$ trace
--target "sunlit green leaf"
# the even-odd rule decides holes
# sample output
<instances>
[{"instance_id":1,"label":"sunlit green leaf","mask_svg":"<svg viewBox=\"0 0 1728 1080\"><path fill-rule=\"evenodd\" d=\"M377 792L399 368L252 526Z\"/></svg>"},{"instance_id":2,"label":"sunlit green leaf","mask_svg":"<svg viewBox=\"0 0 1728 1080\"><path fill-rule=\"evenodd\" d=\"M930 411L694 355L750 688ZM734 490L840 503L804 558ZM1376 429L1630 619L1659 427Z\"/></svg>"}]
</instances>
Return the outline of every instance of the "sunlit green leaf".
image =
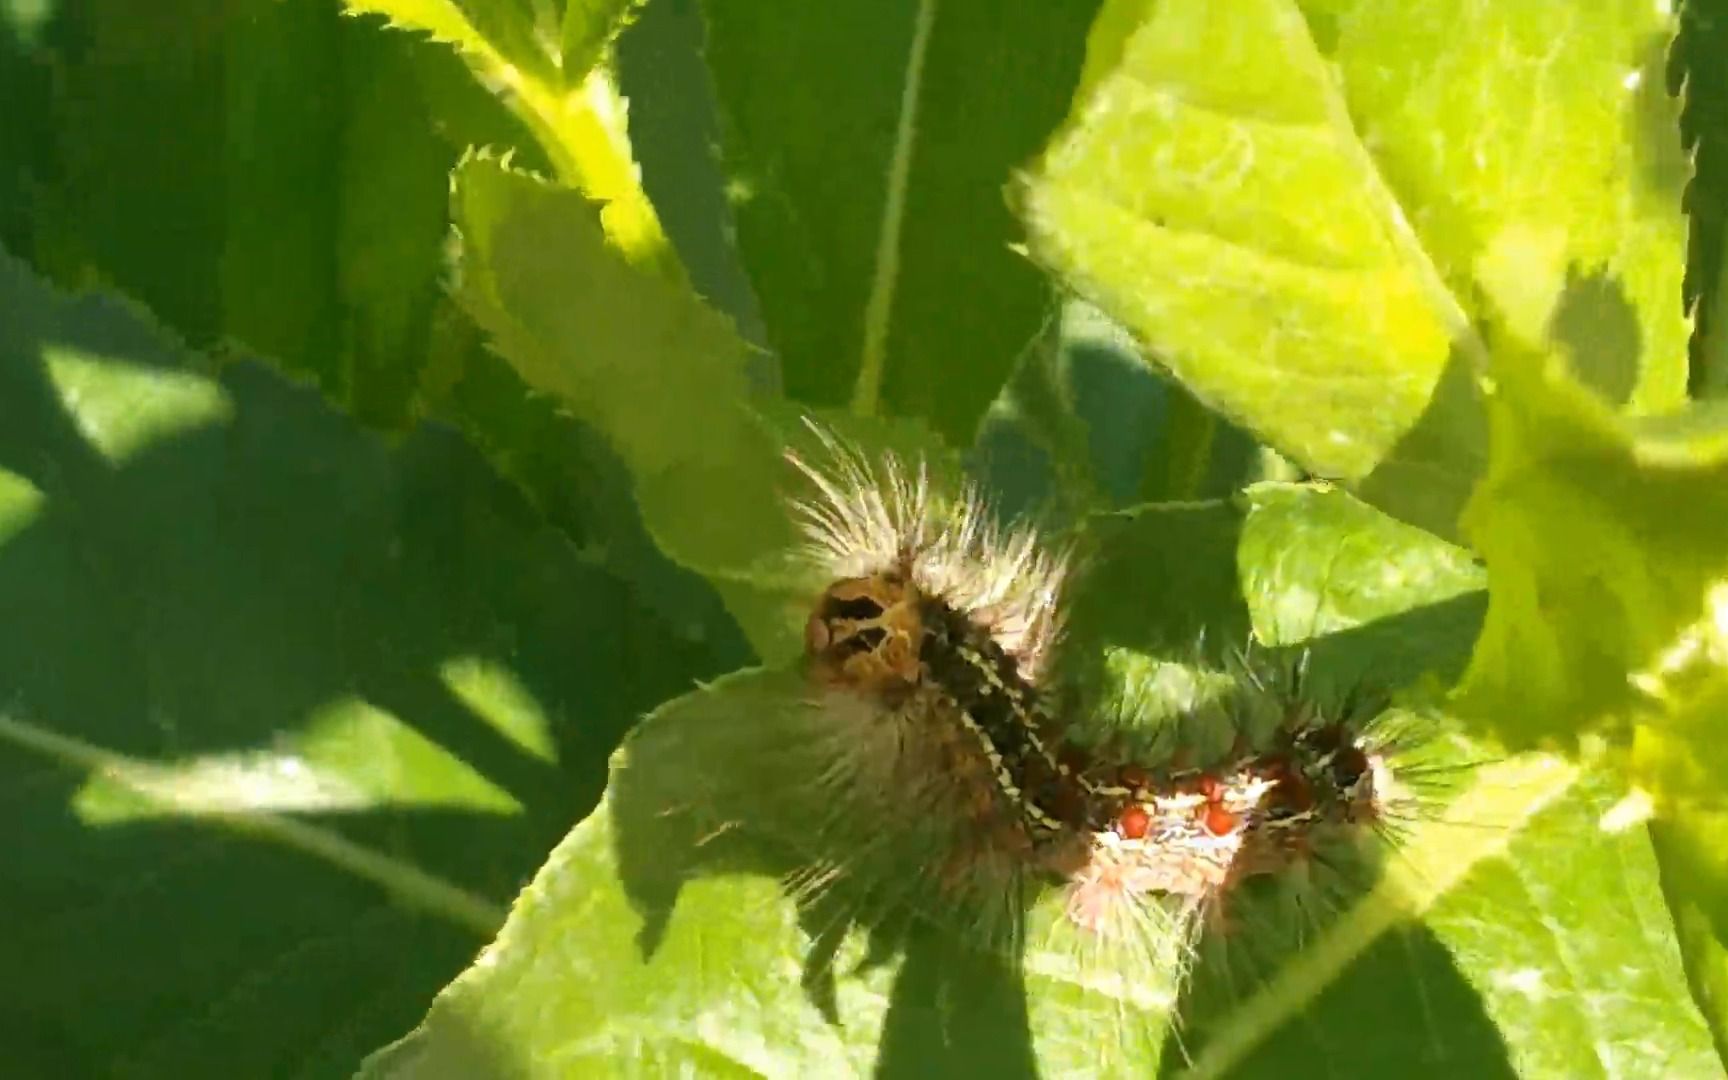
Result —
<instances>
[{"instance_id":1,"label":"sunlit green leaf","mask_svg":"<svg viewBox=\"0 0 1728 1080\"><path fill-rule=\"evenodd\" d=\"M1270 645L1301 642L1372 623L1389 637L1382 647L1381 664L1401 654L1396 670L1407 679L1423 673L1419 666L1452 667L1461 661L1477 629L1484 576L1468 552L1385 515L1341 490L1270 483L1248 488L1246 513L1237 561L1256 639ZM1425 633L1397 640L1398 617L1420 604L1439 620Z\"/></svg>"},{"instance_id":2,"label":"sunlit green leaf","mask_svg":"<svg viewBox=\"0 0 1728 1080\"><path fill-rule=\"evenodd\" d=\"M1686 326L1679 303L1684 229L1677 200L1686 173L1659 66L1673 20L1648 3L1625 0L1585 13L1571 3L1398 5L1359 0L1303 5L1277 0L1225 6L1119 0L1100 19L1090 42L1086 83L1072 116L1024 185L1022 206L1037 257L1130 328L1195 394L1310 470L1358 485L1367 497L1402 518L1449 536L1485 454L1481 409L1473 385L1493 345L1481 329L1492 318L1553 346L1603 397L1645 411L1671 407L1684 391Z\"/></svg>"},{"instance_id":3,"label":"sunlit green leaf","mask_svg":"<svg viewBox=\"0 0 1728 1080\"><path fill-rule=\"evenodd\" d=\"M683 274L641 185L630 150L623 105L605 68L564 67L566 46L579 63L596 60L632 5L611 0L571 0L563 28L542 24L548 7L516 1L468 5L451 0L344 0L349 13L382 15L394 27L426 33L457 48L483 82L501 93L530 128L561 179L605 203L603 218L608 236L632 261L677 279Z\"/></svg>"},{"instance_id":4,"label":"sunlit green leaf","mask_svg":"<svg viewBox=\"0 0 1728 1080\"><path fill-rule=\"evenodd\" d=\"M1680 943L1692 992L1712 1028L1719 1055L1728 1050L1728 806L1720 773L1718 750L1728 727L1728 679L1718 658L1715 672L1706 672L1701 685L1685 687L1678 700L1670 699L1660 726L1648 723L1637 732L1633 761L1636 778L1653 799L1658 819L1650 827L1661 864L1663 889Z\"/></svg>"},{"instance_id":5,"label":"sunlit green leaf","mask_svg":"<svg viewBox=\"0 0 1728 1080\"><path fill-rule=\"evenodd\" d=\"M604 434L631 476L644 524L664 553L713 581L761 657L781 659L796 652L807 611L808 568L797 563L787 502L797 478L782 456L787 446L811 450L814 440L801 424L805 412L751 391L744 367L745 348L728 322L681 284L627 264L607 242L593 205L577 192L554 187L478 157L464 164L457 175L456 213L464 247L461 299L525 381ZM936 440L916 425L824 416L824 425L876 452L891 448L905 460L944 465Z\"/></svg>"},{"instance_id":6,"label":"sunlit green leaf","mask_svg":"<svg viewBox=\"0 0 1728 1080\"><path fill-rule=\"evenodd\" d=\"M1495 457L1465 520L1472 540L1487 562L1491 602L1459 703L1515 743L1574 738L1579 730L1604 729L1619 739L1636 732L1633 777L1654 800L1667 897L1678 924L1694 983L1722 1041L1725 1027L1720 991L1728 874L1715 854L1722 807L1728 804L1717 763L1728 726L1721 687L1728 683L1728 433L1719 404L1639 423L1623 420L1560 372L1509 363L1501 371L1495 402Z\"/></svg>"},{"instance_id":7,"label":"sunlit green leaf","mask_svg":"<svg viewBox=\"0 0 1728 1080\"><path fill-rule=\"evenodd\" d=\"M1062 924L1060 895L1039 904L1018 971L955 949L951 935L891 939L873 959L861 933L835 939L835 908L801 907L783 885L802 864L884 873L900 857L909 883L920 865L893 835L866 849L827 832L833 791L811 781L824 752L811 736L827 729L798 673L753 670L665 706L620 753L605 808L572 832L519 900L500 938L439 999L421 1027L368 1062L367 1076L426 1077L458 1061L469 1076L551 1076L566 1068L607 1070L623 1057L651 1072L914 1076L987 1064L992 1075L1145 1075L1182 1062L1166 1024L1176 997L1172 955L1147 968L1145 956L1088 952ZM1613 786L1553 758L1520 758L1481 768L1443 818L1420 823L1379 884L1344 905L1305 947L1186 1019L1183 1045L1201 1076L1240 1066L1314 1077L1355 1069L1439 1076L1524 1069L1531 1074L1589 1071L1601 1045L1616 1069L1702 1068L1710 1061L1706 1031L1685 997L1647 843L1638 829L1602 836L1596 826ZM1225 542L1223 555L1243 558L1249 607L1274 621L1303 595L1319 605L1316 669L1374 660L1375 631L1402 617L1413 621L1397 639L1422 656L1456 655L1469 643L1470 622L1436 616L1475 580L1454 549L1350 501L1343 493L1270 486L1256 492L1241 545ZM1323 556L1343 538L1355 545L1342 562L1366 566L1388 557L1396 573L1361 591L1346 568L1328 577ZM1172 514L1166 547L1216 550L1218 539ZM841 816L846 832L869 833L879 807L856 806ZM1502 928L1543 925L1540 935Z\"/></svg>"},{"instance_id":8,"label":"sunlit green leaf","mask_svg":"<svg viewBox=\"0 0 1728 1080\"><path fill-rule=\"evenodd\" d=\"M463 165L456 176L456 215L463 243L461 298L523 379L602 432L629 470L647 527L666 554L732 589L730 602L761 652L784 655L797 623L779 600L752 581L771 578L791 542L790 522L777 487L787 475L775 440L753 415L744 368L744 346L727 322L682 285L630 267L608 244L595 206L578 192L559 189L477 157Z\"/></svg>"},{"instance_id":9,"label":"sunlit green leaf","mask_svg":"<svg viewBox=\"0 0 1728 1080\"><path fill-rule=\"evenodd\" d=\"M566 72L575 73L588 71L601 59L602 54L644 0L575 0L566 4L562 32L562 50L561 65Z\"/></svg>"},{"instance_id":10,"label":"sunlit green leaf","mask_svg":"<svg viewBox=\"0 0 1728 1080\"><path fill-rule=\"evenodd\" d=\"M1598 400L1559 373L1508 366L1502 373L1495 405L1495 456L1486 481L1467 512L1467 531L1489 570L1490 609L1464 688L1464 707L1491 716L1508 737L1523 741L1560 735L1591 722L1621 720L1647 696L1697 626L1712 624L1728 574L1728 435L1720 413L1696 408L1678 416L1636 423L1619 419Z\"/></svg>"}]
</instances>

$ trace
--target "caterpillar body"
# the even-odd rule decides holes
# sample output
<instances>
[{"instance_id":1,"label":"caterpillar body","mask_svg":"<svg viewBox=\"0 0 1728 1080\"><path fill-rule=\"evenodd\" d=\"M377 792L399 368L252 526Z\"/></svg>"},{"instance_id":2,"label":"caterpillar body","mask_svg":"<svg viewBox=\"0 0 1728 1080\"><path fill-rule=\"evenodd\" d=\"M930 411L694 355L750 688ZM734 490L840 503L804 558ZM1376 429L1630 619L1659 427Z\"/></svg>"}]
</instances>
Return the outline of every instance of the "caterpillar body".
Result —
<instances>
[{"instance_id":1,"label":"caterpillar body","mask_svg":"<svg viewBox=\"0 0 1728 1080\"><path fill-rule=\"evenodd\" d=\"M818 429L826 462L787 455L815 492L792 505L818 578L827 582L809 611L804 646L810 677L824 692L857 698L891 734L862 733L862 743L897 760L871 777L896 776L882 802L937 851L927 861L934 888L909 890L927 905L967 911L990 947L1018 948L1027 899L1052 886L1065 891L1064 914L1072 929L1101 943L1125 940L1140 952L1163 952L1148 934L1188 941L1203 924L1220 922L1225 900L1242 882L1301 865L1338 839L1395 826L1407 796L1387 766L1393 747L1376 729L1380 703L1361 696L1324 709L1305 692L1306 661L1278 665L1244 653L1230 672L1236 700L1218 718L1235 736L1223 758L1196 767L1167 752L1090 746L1072 735L1094 719L1058 690L1065 593L1075 559L1029 526L1000 527L977 489L962 485L951 499L936 495L927 470L888 457L876 463Z\"/></svg>"}]
</instances>

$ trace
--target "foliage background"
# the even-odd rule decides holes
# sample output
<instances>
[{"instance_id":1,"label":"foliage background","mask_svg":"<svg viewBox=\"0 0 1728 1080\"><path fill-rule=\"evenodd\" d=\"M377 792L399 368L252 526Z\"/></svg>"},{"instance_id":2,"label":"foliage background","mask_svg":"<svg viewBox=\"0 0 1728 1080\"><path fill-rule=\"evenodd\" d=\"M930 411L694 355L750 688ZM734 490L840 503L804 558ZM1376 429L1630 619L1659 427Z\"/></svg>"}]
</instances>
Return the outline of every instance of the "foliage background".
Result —
<instances>
[{"instance_id":1,"label":"foliage background","mask_svg":"<svg viewBox=\"0 0 1728 1080\"><path fill-rule=\"evenodd\" d=\"M864 428L871 440L965 449L1011 508L1072 500L1070 512L1222 497L1264 470L1257 443L1178 384L1151 377L1096 309L1059 300L1042 269L1007 246L1027 232L1000 190L1045 147L1081 79L1109 81L1085 52L1097 5L945 4L933 25L919 3L717 3L352 3L438 35L392 31L333 2L6 0L0 13L0 452L0 797L14 838L0 875L0 950L17 973L0 987L0 1040L17 1075L341 1075L419 1022L568 831L597 805L611 752L640 716L692 687L785 648L788 579L765 560L771 492L753 450L788 436L790 412L716 428L703 396L843 409L863 396L897 424ZM1660 557L1683 609L1722 534L1696 513L1696 477L1640 503L1662 439L1699 470L1719 461L1709 418L1623 446L1611 420L1538 390L1544 408L1497 420L1496 438L1594 465L1547 488L1527 522L1474 537L1492 572L1585 487L1627 495L1585 515L1674 526L1594 546L1634 610L1660 588L1629 570ZM1682 379L1701 400L1727 387L1728 15L1714 0L1687 0L1676 46L1648 67L1685 92L1681 131L1692 156L1684 294L1697 316ZM1132 518L1122 548L1143 572L1159 546L1213 550L1228 563L1184 601L1200 619L1267 630L1321 614L1280 610L1277 581L1312 579L1278 561L1294 534L1369 536L1384 519L1264 488L1266 503L1215 519ZM1659 907L1649 845L1614 850L1640 919L1675 920L1693 986L1722 1043L1728 883L1709 816L1675 812L1654 828L1668 910ZM1327 595L1335 627L1379 640L1357 663L1420 647L1456 677L1484 612L1479 579L1382 596L1361 573ZM1674 688L1662 722L1639 724L1629 770L1680 809L1719 805L1697 752L1720 732L1720 677ZM1648 643L1561 641L1549 686L1526 691L1502 740L1520 747L1606 710L1584 671L1626 672ZM1490 1030L1462 990L1457 1051L1571 1071L1565 1050L1613 1039L1593 1008L1537 1010L1527 1037ZM1282 1038L1324 1043L1398 978L1375 952ZM636 188L609 111L546 109L544 88L573 92L600 55L615 69L646 200ZM908 1022L806 1049L917 1070L942 1040ZM893 171L906 55L923 50L922 152ZM880 998L939 1000L943 956L913 951ZM1368 500L1449 537L1456 509L1398 503L1414 486L1393 475ZM879 298L882 204L891 189L906 191L891 297ZM1109 307L1107 273L1044 249L1042 259ZM1479 651L1473 690L1496 706L1518 693ZM1086 1013L1055 987L1034 986L1030 1009L1070 1013L1082 1033ZM709 1045L711 1071L794 1067ZM1184 382L1242 420L1241 398L1191 369ZM1544 818L1515 867L1562 859ZM1458 910L1398 945L1435 954ZM547 187L469 151L506 148ZM1695 1022L1677 979L1650 999ZM1550 887L1531 877L1477 888L1471 896ZM1368 562L1408 551L1408 538L1363 546ZM1319 28L1351 5L1313 3L1303 13ZM611 201L603 219L562 184ZM967 1047L998 1042L990 1011ZM1301 416L1299 405L1267 399L1265 416ZM1538 567L1534 590L1574 596ZM787 945L737 963L784 963ZM1678 613L1644 626L1664 642ZM657 418L660 387L685 388ZM1500 670L1527 673L1510 645Z\"/></svg>"}]
</instances>

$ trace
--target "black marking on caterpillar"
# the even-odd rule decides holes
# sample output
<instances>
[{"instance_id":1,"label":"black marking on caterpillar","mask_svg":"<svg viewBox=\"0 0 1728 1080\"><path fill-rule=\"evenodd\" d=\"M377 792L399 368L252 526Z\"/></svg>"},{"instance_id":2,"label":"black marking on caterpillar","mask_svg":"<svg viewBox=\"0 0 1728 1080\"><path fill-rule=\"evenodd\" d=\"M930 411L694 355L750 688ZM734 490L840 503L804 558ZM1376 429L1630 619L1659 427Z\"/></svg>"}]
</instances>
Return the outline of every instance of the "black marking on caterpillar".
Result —
<instances>
[{"instance_id":1,"label":"black marking on caterpillar","mask_svg":"<svg viewBox=\"0 0 1728 1080\"><path fill-rule=\"evenodd\" d=\"M964 728L994 778L998 796L1013 808L1034 839L1078 826L1086 798L1074 796L1080 780L1054 750L1054 726L1035 685L1060 628L1060 600L1068 560L1049 553L1031 528L999 529L976 491L966 487L950 506L933 496L925 467L909 472L890 457L878 468L830 435L812 427L833 460L827 469L817 469L791 454L789 459L815 484L821 498L795 504L815 564L831 578L805 625L806 654L816 681L877 698L890 707L902 707L921 693L931 696Z\"/></svg>"},{"instance_id":2,"label":"black marking on caterpillar","mask_svg":"<svg viewBox=\"0 0 1728 1080\"><path fill-rule=\"evenodd\" d=\"M1155 925L1187 935L1239 882L1276 873L1310 857L1315 845L1362 826L1391 832L1399 799L1385 762L1388 750L1374 730L1378 703L1354 698L1331 710L1316 707L1305 692L1306 660L1281 669L1244 654L1229 675L1240 697L1279 711L1272 728L1251 734L1246 715L1219 718L1238 738L1230 751L1203 768L1171 760L1168 750L1081 749L1063 736L1076 725L1052 713L1043 683L1058 630L1068 557L1050 553L1027 526L1004 530L993 524L976 492L964 488L951 504L934 497L924 468L909 471L889 457L877 466L818 431L835 463L821 470L792 457L821 495L797 505L816 567L827 583L806 624L806 657L820 686L878 703L898 723L935 731L953 778L917 773L918 808L972 805L975 825L931 832L953 843L937 860L969 867L971 899L1014 894L1024 880L1041 880L1065 887L1068 921L1104 939ZM963 792L946 801L928 792L944 783Z\"/></svg>"},{"instance_id":3,"label":"black marking on caterpillar","mask_svg":"<svg viewBox=\"0 0 1728 1080\"><path fill-rule=\"evenodd\" d=\"M1403 823L1434 791L1429 785L1466 765L1423 765L1416 752L1433 745L1431 725L1418 714L1389 712L1384 699L1357 691L1325 704L1306 684L1307 652L1292 661L1241 655L1226 672L1232 685L1217 721L1235 732L1235 744L1206 767L1193 767L1168 754L1112 752L1098 772L1099 813L1092 818L1087 857L1065 880L1067 920L1089 934L1108 939L1134 934L1152 921L1193 947L1201 927L1221 927L1244 883L1302 869L1287 885L1306 889L1311 867L1319 870L1324 906L1360 886L1385 849L1360 843L1370 834L1397 841ZM1256 731L1250 713L1274 713L1272 726Z\"/></svg>"},{"instance_id":4,"label":"black marking on caterpillar","mask_svg":"<svg viewBox=\"0 0 1728 1080\"><path fill-rule=\"evenodd\" d=\"M955 716L975 740L1002 793L1035 832L1051 833L1082 824L1078 809L1085 801L1072 796L1073 786L1087 783L1058 759L1049 734L1052 724L1014 658L965 614L938 598L919 595L903 573L892 572L838 582L823 593L807 627L806 642L812 662L822 681L880 695L887 702L899 704L921 686L942 695Z\"/></svg>"}]
</instances>

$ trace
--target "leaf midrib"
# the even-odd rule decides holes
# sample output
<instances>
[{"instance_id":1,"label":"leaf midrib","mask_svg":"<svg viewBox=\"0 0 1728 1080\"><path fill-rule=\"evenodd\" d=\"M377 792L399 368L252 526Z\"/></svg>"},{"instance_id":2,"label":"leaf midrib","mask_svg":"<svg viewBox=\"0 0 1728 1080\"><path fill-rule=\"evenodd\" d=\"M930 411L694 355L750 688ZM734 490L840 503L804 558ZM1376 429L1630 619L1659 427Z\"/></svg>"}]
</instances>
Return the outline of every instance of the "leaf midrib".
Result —
<instances>
[{"instance_id":1,"label":"leaf midrib","mask_svg":"<svg viewBox=\"0 0 1728 1080\"><path fill-rule=\"evenodd\" d=\"M894 298L899 275L900 247L904 224L924 67L939 0L918 0L891 156L889 163L871 280L864 311L860 366L850 409L855 415L874 416L878 411L886 363L887 344L892 321Z\"/></svg>"},{"instance_id":2,"label":"leaf midrib","mask_svg":"<svg viewBox=\"0 0 1728 1080\"><path fill-rule=\"evenodd\" d=\"M1418 918L1461 882L1480 862L1503 855L1513 838L1543 810L1565 794L1583 774L1579 766L1544 755L1531 755L1483 768L1472 785L1446 810L1450 819L1425 823L1379 883L1252 995L1241 1003L1182 1076L1191 1080L1226 1076L1258 1045L1315 999L1356 957L1403 920ZM1472 829L1452 821L1504 821L1504 829Z\"/></svg>"},{"instance_id":3,"label":"leaf midrib","mask_svg":"<svg viewBox=\"0 0 1728 1080\"><path fill-rule=\"evenodd\" d=\"M0 737L50 760L110 780L132 794L183 819L205 821L270 840L325 861L374 884L408 904L440 917L489 941L503 923L507 912L491 901L392 856L355 843L334 830L278 814L256 811L186 813L156 785L143 782L138 776L147 766L137 760L9 716L0 715Z\"/></svg>"}]
</instances>

